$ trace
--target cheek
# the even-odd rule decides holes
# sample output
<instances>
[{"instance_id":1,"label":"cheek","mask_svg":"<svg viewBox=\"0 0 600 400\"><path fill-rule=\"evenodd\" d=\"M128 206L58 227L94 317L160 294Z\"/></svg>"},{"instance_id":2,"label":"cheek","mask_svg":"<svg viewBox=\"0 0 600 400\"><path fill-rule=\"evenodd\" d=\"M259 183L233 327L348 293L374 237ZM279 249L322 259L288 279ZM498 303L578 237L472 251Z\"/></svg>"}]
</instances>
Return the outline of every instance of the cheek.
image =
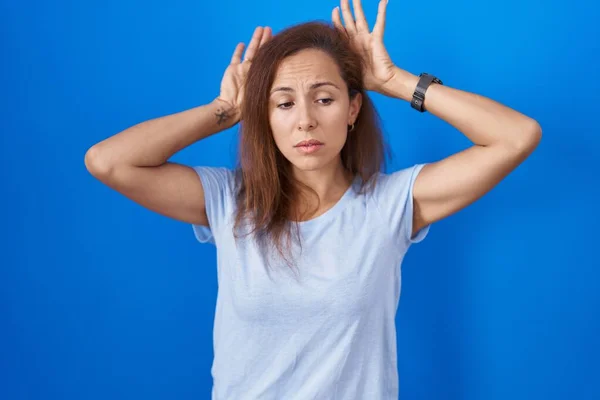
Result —
<instances>
[{"instance_id":1,"label":"cheek","mask_svg":"<svg viewBox=\"0 0 600 400\"><path fill-rule=\"evenodd\" d=\"M275 141L279 148L283 145L285 140L289 137L290 128L289 127L290 123L290 119L282 117L281 113L275 113L270 116L270 127Z\"/></svg>"},{"instance_id":2,"label":"cheek","mask_svg":"<svg viewBox=\"0 0 600 400\"><path fill-rule=\"evenodd\" d=\"M319 118L319 125L322 129L325 138L339 146L345 143L347 136L347 120L348 118L347 111L342 108L335 108L324 108Z\"/></svg>"},{"instance_id":3,"label":"cheek","mask_svg":"<svg viewBox=\"0 0 600 400\"><path fill-rule=\"evenodd\" d=\"M348 107L338 102L334 104L327 107L322 107L318 112L319 124L325 127L332 128L338 130L342 126L347 126L348 114Z\"/></svg>"}]
</instances>

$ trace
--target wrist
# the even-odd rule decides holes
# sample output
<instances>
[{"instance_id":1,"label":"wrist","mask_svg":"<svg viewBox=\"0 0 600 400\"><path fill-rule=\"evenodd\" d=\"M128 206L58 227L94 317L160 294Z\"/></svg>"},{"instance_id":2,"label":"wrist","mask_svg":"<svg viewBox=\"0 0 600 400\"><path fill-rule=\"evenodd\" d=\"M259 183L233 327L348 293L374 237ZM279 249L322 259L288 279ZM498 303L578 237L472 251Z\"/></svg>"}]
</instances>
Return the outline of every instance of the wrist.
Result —
<instances>
[{"instance_id":1,"label":"wrist","mask_svg":"<svg viewBox=\"0 0 600 400\"><path fill-rule=\"evenodd\" d=\"M381 89L381 93L387 96L396 98L410 102L419 80L418 76L396 67L393 78L385 85Z\"/></svg>"},{"instance_id":2,"label":"wrist","mask_svg":"<svg viewBox=\"0 0 600 400\"><path fill-rule=\"evenodd\" d=\"M211 103L214 110L214 113L217 119L217 124L225 129L235 125L240 120L241 116L241 110L233 105L232 103L224 99L217 97Z\"/></svg>"}]
</instances>

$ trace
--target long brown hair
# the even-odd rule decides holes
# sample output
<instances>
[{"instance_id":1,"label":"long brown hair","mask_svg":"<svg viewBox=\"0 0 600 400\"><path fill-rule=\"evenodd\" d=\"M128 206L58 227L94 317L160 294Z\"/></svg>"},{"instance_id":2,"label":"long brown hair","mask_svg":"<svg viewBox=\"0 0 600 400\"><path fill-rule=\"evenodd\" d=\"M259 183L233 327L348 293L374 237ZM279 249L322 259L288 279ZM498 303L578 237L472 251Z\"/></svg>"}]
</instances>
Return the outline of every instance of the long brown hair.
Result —
<instances>
[{"instance_id":1,"label":"long brown hair","mask_svg":"<svg viewBox=\"0 0 600 400\"><path fill-rule=\"evenodd\" d=\"M358 93L362 94L362 105L353 129L341 151L342 165L355 177L360 177L360 192L371 189L375 182L378 173L385 165L385 154L388 149L381 132L378 114L363 87L362 59L351 47L347 38L331 25L319 22L309 22L288 28L276 35L259 49L248 72L243 102L239 146L239 163L236 176L237 180L236 211L234 230L248 223L251 229L245 234L252 234L263 246L272 244L289 266L293 263L286 255L292 243L292 216L297 216L296 210L298 205L299 187L309 188L294 179L291 164L278 149L274 140L269 121L268 105L270 92L277 70L282 60L305 49L319 49L330 55L335 61L352 97ZM296 232L299 240L298 226Z\"/></svg>"}]
</instances>

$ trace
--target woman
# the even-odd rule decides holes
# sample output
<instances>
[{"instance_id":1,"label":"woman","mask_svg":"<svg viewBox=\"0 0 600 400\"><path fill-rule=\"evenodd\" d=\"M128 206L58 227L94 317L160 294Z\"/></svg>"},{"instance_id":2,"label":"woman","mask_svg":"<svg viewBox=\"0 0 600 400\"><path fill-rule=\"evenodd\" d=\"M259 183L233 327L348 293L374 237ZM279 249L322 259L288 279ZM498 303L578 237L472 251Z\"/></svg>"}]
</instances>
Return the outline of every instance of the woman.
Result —
<instances>
[{"instance_id":1,"label":"woman","mask_svg":"<svg viewBox=\"0 0 600 400\"><path fill-rule=\"evenodd\" d=\"M333 12L334 27L313 23L292 27L271 38L270 28L257 28L242 60L244 44L238 45L222 81L220 95L210 104L165 117L143 122L93 146L86 155L86 165L93 176L149 209L193 225L197 239L217 245L219 290L214 330L213 399L398 399L395 316L400 293L400 264L410 245L425 238L430 225L464 208L493 188L532 152L542 136L538 122L487 98L451 88L429 78L416 76L394 65L383 46L386 1L380 2L376 24L370 33L359 1L354 1L354 20L347 0L341 2L342 24L338 7ZM388 174L380 173L385 150L375 111L365 91L369 90L404 100L447 121L473 142L473 146L438 162L417 165ZM168 161L173 154L199 140L235 125L241 119L240 163L237 169L182 166ZM423 101L416 92L418 83L427 84Z\"/></svg>"}]
</instances>

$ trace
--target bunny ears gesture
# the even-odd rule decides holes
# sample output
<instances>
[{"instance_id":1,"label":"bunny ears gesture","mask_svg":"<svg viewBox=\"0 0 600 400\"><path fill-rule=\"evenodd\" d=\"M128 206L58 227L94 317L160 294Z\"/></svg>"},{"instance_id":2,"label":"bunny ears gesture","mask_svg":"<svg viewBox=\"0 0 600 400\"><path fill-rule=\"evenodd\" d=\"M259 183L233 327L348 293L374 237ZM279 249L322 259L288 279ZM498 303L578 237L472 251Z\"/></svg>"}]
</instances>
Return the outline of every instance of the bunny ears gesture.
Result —
<instances>
[{"instance_id":1,"label":"bunny ears gesture","mask_svg":"<svg viewBox=\"0 0 600 400\"><path fill-rule=\"evenodd\" d=\"M350 8L349 0L341 0L341 10L344 22L340 19L340 7L335 7L332 12L332 19L334 26L346 35L355 51L361 55L364 61L365 68L364 75L364 82L366 90L382 91L383 86L392 80L398 71L391 59L383 43L383 38L388 0L380 0L378 7L378 11L376 21L372 31L370 31L362 7L361 0L353 0L354 18Z\"/></svg>"}]
</instances>

